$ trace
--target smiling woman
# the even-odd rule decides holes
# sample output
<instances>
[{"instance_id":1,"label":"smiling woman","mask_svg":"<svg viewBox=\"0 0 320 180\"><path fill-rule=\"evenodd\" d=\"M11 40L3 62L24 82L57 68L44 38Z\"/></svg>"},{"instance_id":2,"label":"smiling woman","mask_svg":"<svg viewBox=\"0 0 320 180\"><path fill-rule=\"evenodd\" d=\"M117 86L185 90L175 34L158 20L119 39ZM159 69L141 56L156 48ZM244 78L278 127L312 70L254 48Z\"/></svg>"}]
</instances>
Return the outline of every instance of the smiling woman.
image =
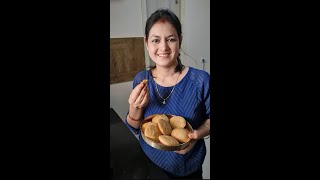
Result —
<instances>
[{"instance_id":1,"label":"smiling woman","mask_svg":"<svg viewBox=\"0 0 320 180\"><path fill-rule=\"evenodd\" d=\"M149 56L155 64L150 70L145 70L137 73L133 81L133 88L128 99L129 105L129 110L125 122L131 130L139 136L140 146L149 159L162 169L169 177L176 178L183 178L202 179L202 167L206 154L206 146L203 138L210 134L210 77L207 72L190 67L185 67L179 58L182 39L182 32L180 20L173 12L167 9L159 9L152 14L146 21L144 42ZM184 117L186 121L192 127L193 131L188 131L187 135L190 143L182 148L174 151L165 151L161 149L157 149L146 142L140 130L141 124L146 118L156 114L175 114L173 115ZM155 142L159 142L158 136L153 137ZM141 82L145 79L149 81L145 84ZM174 128L171 132L177 132Z\"/></svg>"}]
</instances>

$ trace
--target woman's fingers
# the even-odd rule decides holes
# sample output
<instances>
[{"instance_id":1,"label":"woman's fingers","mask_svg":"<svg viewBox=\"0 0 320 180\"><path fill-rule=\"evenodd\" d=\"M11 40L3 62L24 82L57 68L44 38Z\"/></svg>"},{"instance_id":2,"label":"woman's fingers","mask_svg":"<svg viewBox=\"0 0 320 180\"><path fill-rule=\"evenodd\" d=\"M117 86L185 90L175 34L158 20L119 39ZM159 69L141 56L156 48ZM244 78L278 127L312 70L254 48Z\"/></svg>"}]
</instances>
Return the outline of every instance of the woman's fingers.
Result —
<instances>
[{"instance_id":1,"label":"woman's fingers","mask_svg":"<svg viewBox=\"0 0 320 180\"><path fill-rule=\"evenodd\" d=\"M149 99L149 94L148 89L146 89L146 93L142 101L139 106L139 108L141 108L145 106L147 103L148 105Z\"/></svg>"},{"instance_id":2,"label":"woman's fingers","mask_svg":"<svg viewBox=\"0 0 320 180\"><path fill-rule=\"evenodd\" d=\"M194 130L194 131L188 134L188 137L191 139L198 139L199 137L198 131L196 130Z\"/></svg>"},{"instance_id":3,"label":"woman's fingers","mask_svg":"<svg viewBox=\"0 0 320 180\"><path fill-rule=\"evenodd\" d=\"M128 102L129 100L129 104L136 108L141 108L145 106L145 104L147 104L149 98L148 97L148 89L147 85L142 82L133 89L132 93L131 93Z\"/></svg>"},{"instance_id":4,"label":"woman's fingers","mask_svg":"<svg viewBox=\"0 0 320 180\"><path fill-rule=\"evenodd\" d=\"M129 97L129 101L128 99L129 104L134 104L132 103L136 102L137 98L140 96L142 89L146 86L142 83L141 83L137 85L132 91Z\"/></svg>"},{"instance_id":5,"label":"woman's fingers","mask_svg":"<svg viewBox=\"0 0 320 180\"><path fill-rule=\"evenodd\" d=\"M142 90L140 93L140 94L136 100L134 104L137 106L139 106L143 100L146 94L146 87L143 89Z\"/></svg>"}]
</instances>

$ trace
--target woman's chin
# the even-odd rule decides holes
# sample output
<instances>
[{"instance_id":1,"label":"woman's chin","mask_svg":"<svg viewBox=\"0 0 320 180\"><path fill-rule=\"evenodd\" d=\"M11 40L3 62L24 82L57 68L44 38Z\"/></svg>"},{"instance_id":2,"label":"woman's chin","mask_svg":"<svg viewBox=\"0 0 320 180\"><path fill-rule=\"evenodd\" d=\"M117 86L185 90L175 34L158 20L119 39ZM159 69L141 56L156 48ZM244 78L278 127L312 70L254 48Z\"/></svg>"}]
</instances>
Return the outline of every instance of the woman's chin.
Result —
<instances>
[{"instance_id":1,"label":"woman's chin","mask_svg":"<svg viewBox=\"0 0 320 180\"><path fill-rule=\"evenodd\" d=\"M174 60L170 57L157 57L156 60L156 62L161 63L168 63L166 64L173 62Z\"/></svg>"},{"instance_id":2,"label":"woman's chin","mask_svg":"<svg viewBox=\"0 0 320 180\"><path fill-rule=\"evenodd\" d=\"M164 67L168 68L173 67L173 63L156 63L157 66ZM175 66L174 65L174 67L175 67Z\"/></svg>"},{"instance_id":3,"label":"woman's chin","mask_svg":"<svg viewBox=\"0 0 320 180\"><path fill-rule=\"evenodd\" d=\"M162 57L158 56L156 57L157 61L170 61L173 59L170 57Z\"/></svg>"}]
</instances>

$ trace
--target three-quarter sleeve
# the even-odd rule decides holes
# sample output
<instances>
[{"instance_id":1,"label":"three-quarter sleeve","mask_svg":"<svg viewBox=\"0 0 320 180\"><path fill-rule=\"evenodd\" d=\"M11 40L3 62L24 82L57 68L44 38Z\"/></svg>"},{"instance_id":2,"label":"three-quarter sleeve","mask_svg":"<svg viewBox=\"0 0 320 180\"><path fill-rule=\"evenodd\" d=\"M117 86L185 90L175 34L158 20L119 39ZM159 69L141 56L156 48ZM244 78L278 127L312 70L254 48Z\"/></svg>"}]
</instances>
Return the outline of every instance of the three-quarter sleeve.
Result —
<instances>
[{"instance_id":1,"label":"three-quarter sleeve","mask_svg":"<svg viewBox=\"0 0 320 180\"><path fill-rule=\"evenodd\" d=\"M133 85L132 89L134 89L144 78L144 76L143 76L145 72L143 71L142 71L138 73L135 77L133 81ZM135 134L138 135L140 131L140 130L133 127L128 123L127 117L126 115L126 120L125 118L124 122L129 129ZM128 111L127 116L129 112L130 111Z\"/></svg>"},{"instance_id":2,"label":"three-quarter sleeve","mask_svg":"<svg viewBox=\"0 0 320 180\"><path fill-rule=\"evenodd\" d=\"M203 91L204 91L203 95L204 99L203 101L205 106L205 114L206 118L205 116L206 119L210 119L210 77L208 73L205 78Z\"/></svg>"}]
</instances>

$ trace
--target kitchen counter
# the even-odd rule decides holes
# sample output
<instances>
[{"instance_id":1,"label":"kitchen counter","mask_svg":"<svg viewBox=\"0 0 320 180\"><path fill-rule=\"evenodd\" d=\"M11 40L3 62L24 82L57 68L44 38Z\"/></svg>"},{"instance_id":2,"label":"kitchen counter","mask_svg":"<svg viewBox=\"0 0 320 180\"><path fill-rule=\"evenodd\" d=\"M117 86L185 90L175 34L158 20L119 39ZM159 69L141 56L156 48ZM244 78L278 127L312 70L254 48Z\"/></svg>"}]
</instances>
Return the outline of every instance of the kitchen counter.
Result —
<instances>
[{"instance_id":1,"label":"kitchen counter","mask_svg":"<svg viewBox=\"0 0 320 180\"><path fill-rule=\"evenodd\" d=\"M169 179L165 173L157 166L146 156L141 148L138 140L113 109L111 107L110 112L110 175L110 179Z\"/></svg>"}]
</instances>

